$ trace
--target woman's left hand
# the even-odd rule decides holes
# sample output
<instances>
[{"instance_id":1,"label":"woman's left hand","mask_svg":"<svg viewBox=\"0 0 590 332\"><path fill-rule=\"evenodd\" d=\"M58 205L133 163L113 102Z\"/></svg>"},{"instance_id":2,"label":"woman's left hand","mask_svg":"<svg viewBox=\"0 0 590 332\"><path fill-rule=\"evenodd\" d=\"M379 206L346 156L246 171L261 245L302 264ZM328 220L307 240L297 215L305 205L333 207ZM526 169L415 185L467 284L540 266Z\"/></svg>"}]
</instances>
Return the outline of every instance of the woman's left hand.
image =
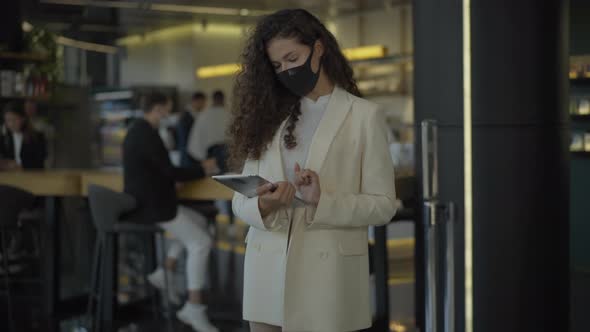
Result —
<instances>
[{"instance_id":1,"label":"woman's left hand","mask_svg":"<svg viewBox=\"0 0 590 332\"><path fill-rule=\"evenodd\" d=\"M321 194L320 183L319 177L317 173L311 170L307 169L301 169L300 165L296 162L295 169L295 186L300 194L302 199L307 203L312 204L317 206L319 202Z\"/></svg>"}]
</instances>

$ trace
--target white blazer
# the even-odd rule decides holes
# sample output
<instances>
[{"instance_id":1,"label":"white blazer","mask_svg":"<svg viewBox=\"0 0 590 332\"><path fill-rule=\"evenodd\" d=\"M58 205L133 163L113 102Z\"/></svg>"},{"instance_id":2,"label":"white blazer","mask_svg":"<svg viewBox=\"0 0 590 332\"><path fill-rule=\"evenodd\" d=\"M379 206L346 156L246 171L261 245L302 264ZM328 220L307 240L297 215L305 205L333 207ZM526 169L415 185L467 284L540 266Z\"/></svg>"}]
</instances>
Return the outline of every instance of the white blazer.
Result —
<instances>
[{"instance_id":1,"label":"white blazer","mask_svg":"<svg viewBox=\"0 0 590 332\"><path fill-rule=\"evenodd\" d=\"M236 193L232 202L235 214L251 226L247 236L247 246L245 259L243 316L245 320L282 326L284 331L334 332L353 331L371 327L369 283L368 240L368 225L383 225L390 221L396 210L393 166L388 147L388 130L382 113L375 104L355 96L340 88L336 87L310 146L309 155L305 167L319 173L321 196L317 209L311 207L279 210L262 220L258 207L257 198L248 198ZM269 148L259 160L247 160L242 174L258 174L271 181L285 181L280 149L282 129L286 122L278 130Z\"/></svg>"}]
</instances>

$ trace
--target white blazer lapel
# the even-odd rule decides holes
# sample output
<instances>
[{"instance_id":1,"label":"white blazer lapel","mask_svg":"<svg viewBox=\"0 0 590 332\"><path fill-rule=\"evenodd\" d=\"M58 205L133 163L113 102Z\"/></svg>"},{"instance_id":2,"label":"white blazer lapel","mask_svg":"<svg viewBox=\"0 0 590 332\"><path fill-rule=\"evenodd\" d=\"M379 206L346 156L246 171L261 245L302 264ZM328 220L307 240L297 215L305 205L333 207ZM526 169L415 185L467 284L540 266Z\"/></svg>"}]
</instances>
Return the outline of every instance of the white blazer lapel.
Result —
<instances>
[{"instance_id":1,"label":"white blazer lapel","mask_svg":"<svg viewBox=\"0 0 590 332\"><path fill-rule=\"evenodd\" d=\"M284 172L281 151L280 147L283 128L284 128L287 122L288 117L280 126L275 134L271 144L266 154L266 165L269 176L268 180L274 182L283 181L287 180Z\"/></svg>"},{"instance_id":2,"label":"white blazer lapel","mask_svg":"<svg viewBox=\"0 0 590 332\"><path fill-rule=\"evenodd\" d=\"M314 135L310 148L305 168L307 168L319 173L326 157L332 142L350 110L352 101L345 90L336 86L334 89L326 110Z\"/></svg>"}]
</instances>

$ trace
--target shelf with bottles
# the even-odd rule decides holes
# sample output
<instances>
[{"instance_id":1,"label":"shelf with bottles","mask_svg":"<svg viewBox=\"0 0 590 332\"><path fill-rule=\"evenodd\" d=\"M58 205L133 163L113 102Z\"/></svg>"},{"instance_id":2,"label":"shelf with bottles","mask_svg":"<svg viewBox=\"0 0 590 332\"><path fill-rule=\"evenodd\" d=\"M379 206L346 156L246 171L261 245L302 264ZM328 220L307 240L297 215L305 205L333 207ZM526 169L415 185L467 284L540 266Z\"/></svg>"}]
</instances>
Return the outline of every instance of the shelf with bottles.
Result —
<instances>
[{"instance_id":1,"label":"shelf with bottles","mask_svg":"<svg viewBox=\"0 0 590 332\"><path fill-rule=\"evenodd\" d=\"M38 97L30 96L16 96L8 97L0 96L0 102L5 101L33 101L37 103L46 103L50 101L51 101L51 96L47 95L48 96L36 96Z\"/></svg>"},{"instance_id":2,"label":"shelf with bottles","mask_svg":"<svg viewBox=\"0 0 590 332\"><path fill-rule=\"evenodd\" d=\"M411 73L413 69L412 55L394 55L381 58L350 62L354 71L354 76L357 82L358 87L363 96L368 97L374 97L400 95L405 95L409 94L411 83Z\"/></svg>"},{"instance_id":3,"label":"shelf with bottles","mask_svg":"<svg viewBox=\"0 0 590 332\"><path fill-rule=\"evenodd\" d=\"M575 153L585 153L590 154L590 131L583 130L579 129L573 129L571 135L570 148L570 152Z\"/></svg>"},{"instance_id":4,"label":"shelf with bottles","mask_svg":"<svg viewBox=\"0 0 590 332\"><path fill-rule=\"evenodd\" d=\"M590 55L579 55L575 56L571 56L570 58L569 73L569 77L572 82L590 82Z\"/></svg>"},{"instance_id":5,"label":"shelf with bottles","mask_svg":"<svg viewBox=\"0 0 590 332\"><path fill-rule=\"evenodd\" d=\"M93 100L94 108L98 113L98 117L106 122L126 122L132 119L143 116L143 112L141 108L145 98L146 94L152 91L160 91L170 96L175 102L176 98L176 88L166 87L132 87L128 88L104 88L93 92Z\"/></svg>"},{"instance_id":6,"label":"shelf with bottles","mask_svg":"<svg viewBox=\"0 0 590 332\"><path fill-rule=\"evenodd\" d=\"M48 56L44 54L31 53L19 52L12 52L0 51L0 60L5 61L12 61L17 62L32 63L43 62L48 60Z\"/></svg>"},{"instance_id":7,"label":"shelf with bottles","mask_svg":"<svg viewBox=\"0 0 590 332\"><path fill-rule=\"evenodd\" d=\"M104 126L125 126L131 119L136 118L142 115L142 112L136 108L136 104L133 91L129 90L105 90L103 91L98 91L93 93L93 101L98 117Z\"/></svg>"},{"instance_id":8,"label":"shelf with bottles","mask_svg":"<svg viewBox=\"0 0 590 332\"><path fill-rule=\"evenodd\" d=\"M100 127L101 154L102 166L116 166L122 164L122 145L127 132L127 127L125 122L121 122L119 123L113 123Z\"/></svg>"},{"instance_id":9,"label":"shelf with bottles","mask_svg":"<svg viewBox=\"0 0 590 332\"><path fill-rule=\"evenodd\" d=\"M116 167L121 166L122 162L121 154L123 141L128 127L134 120L143 116L142 108L145 101L145 96L153 91L159 91L169 96L174 101L176 101L177 92L176 87L166 86L130 86L128 87L104 87L93 90L91 94L91 104L92 104L94 124L99 132L97 146L99 146L96 153L96 166L101 168L108 167Z\"/></svg>"},{"instance_id":10,"label":"shelf with bottles","mask_svg":"<svg viewBox=\"0 0 590 332\"><path fill-rule=\"evenodd\" d=\"M590 93L588 94L575 94L570 96L569 103L569 112L571 119L575 121L578 120L590 120Z\"/></svg>"},{"instance_id":11,"label":"shelf with bottles","mask_svg":"<svg viewBox=\"0 0 590 332\"><path fill-rule=\"evenodd\" d=\"M355 69L365 67L379 65L388 65L392 66L397 65L397 66L405 64L411 64L413 61L413 54L396 54L394 55L389 55L382 57L374 58L359 60L350 61L350 63Z\"/></svg>"},{"instance_id":12,"label":"shelf with bottles","mask_svg":"<svg viewBox=\"0 0 590 332\"><path fill-rule=\"evenodd\" d=\"M104 147L101 152L102 152L102 166L117 166L122 164L122 149L119 147L110 146L108 147Z\"/></svg>"},{"instance_id":13,"label":"shelf with bottles","mask_svg":"<svg viewBox=\"0 0 590 332\"><path fill-rule=\"evenodd\" d=\"M132 99L134 95L132 90L107 90L105 91L95 91L93 97L94 101L99 102L123 101Z\"/></svg>"},{"instance_id":14,"label":"shelf with bottles","mask_svg":"<svg viewBox=\"0 0 590 332\"><path fill-rule=\"evenodd\" d=\"M0 98L17 100L22 99L39 99L39 101L48 100L50 95L50 84L48 79L43 76L34 75L25 71L7 70L0 70Z\"/></svg>"}]
</instances>

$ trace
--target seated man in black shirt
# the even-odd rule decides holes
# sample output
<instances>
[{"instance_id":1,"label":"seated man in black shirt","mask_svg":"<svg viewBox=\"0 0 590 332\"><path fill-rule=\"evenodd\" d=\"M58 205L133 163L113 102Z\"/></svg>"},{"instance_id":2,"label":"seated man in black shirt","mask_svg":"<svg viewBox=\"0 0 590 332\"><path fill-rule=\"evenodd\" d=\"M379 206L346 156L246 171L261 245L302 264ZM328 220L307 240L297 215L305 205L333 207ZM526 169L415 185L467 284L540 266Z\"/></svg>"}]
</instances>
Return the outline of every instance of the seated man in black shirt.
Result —
<instances>
[{"instance_id":1,"label":"seated man in black shirt","mask_svg":"<svg viewBox=\"0 0 590 332\"><path fill-rule=\"evenodd\" d=\"M133 222L148 223L157 223L182 244L169 247L166 269L159 268L147 278L157 288L164 289L164 273L168 273L174 269L178 257L183 247L187 250L187 276L189 295L188 301L177 314L178 318L198 332L214 332L218 331L208 320L205 307L201 301L201 293L206 279L208 257L212 243L211 237L208 231L205 217L194 211L178 205L176 193L176 183L200 178L214 173L218 166L214 160L203 161L191 169L174 167L170 161L168 151L159 135L158 130L161 120L170 114L172 107L172 100L160 93L153 93L147 96L144 117L131 125L123 144L124 187L126 192L135 197L137 201L137 209L130 218ZM171 291L168 295L173 302L179 302L175 287L170 287Z\"/></svg>"},{"instance_id":2,"label":"seated man in black shirt","mask_svg":"<svg viewBox=\"0 0 590 332\"><path fill-rule=\"evenodd\" d=\"M16 104L7 104L4 110L4 124L0 129L0 170L29 169L43 169L47 156L47 146L45 137L42 133L35 130L30 122L21 106Z\"/></svg>"}]
</instances>

